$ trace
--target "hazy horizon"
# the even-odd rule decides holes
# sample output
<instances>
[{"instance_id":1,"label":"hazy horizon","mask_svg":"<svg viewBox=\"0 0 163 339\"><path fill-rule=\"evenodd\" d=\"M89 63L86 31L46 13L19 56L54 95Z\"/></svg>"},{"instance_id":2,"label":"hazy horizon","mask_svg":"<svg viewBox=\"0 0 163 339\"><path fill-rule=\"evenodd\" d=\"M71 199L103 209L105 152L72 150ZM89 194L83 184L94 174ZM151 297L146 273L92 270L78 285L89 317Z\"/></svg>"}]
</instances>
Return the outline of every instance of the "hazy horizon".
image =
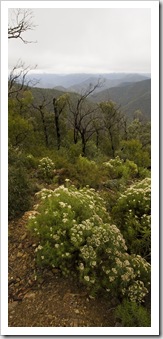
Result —
<instances>
[{"instance_id":1,"label":"hazy horizon","mask_svg":"<svg viewBox=\"0 0 163 339\"><path fill-rule=\"evenodd\" d=\"M34 68L33 73L64 74L79 74L83 73L87 74L124 73L151 73L151 12L150 8L58 8L31 9L33 16L33 22L36 26L34 30L29 30L24 33L24 38L29 41L37 41L37 43L24 44L20 39L9 39L9 57L8 61L9 69L13 69L20 58L26 64L33 68L37 65L37 72ZM9 12L11 15L12 11L10 8Z\"/></svg>"}]
</instances>

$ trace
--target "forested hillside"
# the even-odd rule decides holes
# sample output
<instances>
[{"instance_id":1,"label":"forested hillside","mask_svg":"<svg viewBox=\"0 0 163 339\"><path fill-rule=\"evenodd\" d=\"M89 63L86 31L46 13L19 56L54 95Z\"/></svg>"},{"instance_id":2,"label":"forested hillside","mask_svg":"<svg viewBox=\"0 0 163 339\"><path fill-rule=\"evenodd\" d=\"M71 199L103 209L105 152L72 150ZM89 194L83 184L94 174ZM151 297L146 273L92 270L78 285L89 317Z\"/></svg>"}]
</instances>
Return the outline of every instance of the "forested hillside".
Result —
<instances>
[{"instance_id":1,"label":"forested hillside","mask_svg":"<svg viewBox=\"0 0 163 339\"><path fill-rule=\"evenodd\" d=\"M139 310L131 312L145 312L145 322L149 327L148 312L145 308L139 309L140 305L144 300L149 306L150 262L150 121L143 118L143 112L137 111L133 119L128 119L116 102L107 100L94 103L89 99L101 82L91 85L80 94L64 92L53 89L40 89L9 82L9 220L19 217L25 212L34 208L36 215L31 212L28 227L37 241L37 254L36 258L38 267L48 267L60 269L65 276L74 274L88 289L93 297L100 294L116 296L121 303L117 309L117 314L121 315L121 309L135 305ZM124 325L126 320L121 319ZM140 318L137 325L140 326Z\"/></svg>"},{"instance_id":2,"label":"forested hillside","mask_svg":"<svg viewBox=\"0 0 163 339\"><path fill-rule=\"evenodd\" d=\"M150 293L151 273L151 88L150 74L114 73L97 74L93 73L60 74L32 74L31 69L19 60L10 72L8 80L8 200L9 238L9 327L56 326L151 327L151 297ZM25 45L32 42L25 39L24 34L34 28L32 11L16 8L12 13L8 29L8 38L21 40ZM54 53L53 65L57 55L56 50L51 53L51 40L46 54L46 64L50 70L49 60ZM66 54L66 62L59 61L60 67L67 62L67 53L60 52L60 59ZM69 46L69 40L61 42L60 47ZM109 68L109 61L104 53L100 70L105 59ZM84 54L86 34L80 46L80 56L82 43ZM43 26L44 35L47 27ZM97 67L93 64L92 72ZM47 13L50 17L52 10ZM57 27L59 33L62 29ZM119 69L117 64L114 69ZM101 57L97 57L98 63Z\"/></svg>"},{"instance_id":3,"label":"forested hillside","mask_svg":"<svg viewBox=\"0 0 163 339\"><path fill-rule=\"evenodd\" d=\"M47 93L49 87L49 92L48 96L52 94L52 88L55 94L55 90L61 92L76 93L80 95L84 93L89 87L91 83L91 87L96 87L92 94L90 94L89 99L90 100L97 103L111 100L120 105L122 111L132 120L134 116L135 111L141 111L145 119L150 120L151 112L151 80L148 76L140 74L105 74L101 75L91 74L78 74L68 75L38 74L31 74L29 77L27 74L27 81L31 81L34 78L37 83L37 87L40 88L40 92L41 94L41 89ZM97 82L101 85L96 86ZM46 89L42 87L44 85Z\"/></svg>"},{"instance_id":4,"label":"forested hillside","mask_svg":"<svg viewBox=\"0 0 163 339\"><path fill-rule=\"evenodd\" d=\"M140 110L145 118L149 120L150 120L151 112L151 81L152 80L148 79L146 80L140 81L133 83L123 83L119 86L112 88L107 89L97 94L93 94L91 97L95 102L99 102L103 101L112 100L114 101L121 106L121 110L127 114L128 116L133 118L135 110Z\"/></svg>"}]
</instances>

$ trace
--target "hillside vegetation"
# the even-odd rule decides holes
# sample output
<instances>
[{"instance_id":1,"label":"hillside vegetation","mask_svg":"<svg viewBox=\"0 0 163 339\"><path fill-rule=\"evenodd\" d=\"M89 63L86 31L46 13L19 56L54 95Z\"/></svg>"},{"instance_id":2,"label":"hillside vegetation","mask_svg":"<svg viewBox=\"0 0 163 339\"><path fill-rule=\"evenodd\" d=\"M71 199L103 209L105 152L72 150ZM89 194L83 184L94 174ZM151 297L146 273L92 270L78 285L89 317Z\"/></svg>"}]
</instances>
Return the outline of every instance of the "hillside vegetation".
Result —
<instances>
[{"instance_id":1,"label":"hillside vegetation","mask_svg":"<svg viewBox=\"0 0 163 339\"><path fill-rule=\"evenodd\" d=\"M103 101L107 101L111 100L120 105L121 109L129 118L133 119L135 111L140 110L143 114L144 117L148 120L150 120L151 112L151 80L149 75L139 74L111 73L113 74L104 74L100 75L92 74L78 74L66 75L44 74L40 74L27 75L27 80L29 81L34 78L38 82L37 85L40 90L48 92L49 87L49 92L48 96L56 91L56 96L60 95L64 93L76 93L81 95L87 90L90 85L95 86L100 80L100 86L97 86L93 92L89 97L89 100L98 103ZM57 95L57 90L59 92Z\"/></svg>"},{"instance_id":2,"label":"hillside vegetation","mask_svg":"<svg viewBox=\"0 0 163 339\"><path fill-rule=\"evenodd\" d=\"M92 298L117 298L116 313L123 326L150 326L150 272L151 250L150 187L150 147L151 143L150 132L150 80L146 80L116 87L100 93L95 92L101 87L99 79L95 84L89 84L79 93L65 92L54 89L33 88L28 86L21 86L17 83L9 83L9 192L9 221L14 220L25 212L30 211L27 223L27 229L33 237L35 245L35 259L39 269L59 269L65 277L74 276L87 290ZM130 113L130 119L124 112ZM58 86L63 86L58 80Z\"/></svg>"},{"instance_id":3,"label":"hillside vegetation","mask_svg":"<svg viewBox=\"0 0 163 339\"><path fill-rule=\"evenodd\" d=\"M91 97L95 102L99 102L103 101L112 100L116 102L117 104L121 105L121 110L126 113L129 117L133 117L133 115L136 110L140 110L147 119L150 120L151 112L151 80L149 79L133 83L123 83L119 86L112 88L107 89L97 94L93 94Z\"/></svg>"}]
</instances>

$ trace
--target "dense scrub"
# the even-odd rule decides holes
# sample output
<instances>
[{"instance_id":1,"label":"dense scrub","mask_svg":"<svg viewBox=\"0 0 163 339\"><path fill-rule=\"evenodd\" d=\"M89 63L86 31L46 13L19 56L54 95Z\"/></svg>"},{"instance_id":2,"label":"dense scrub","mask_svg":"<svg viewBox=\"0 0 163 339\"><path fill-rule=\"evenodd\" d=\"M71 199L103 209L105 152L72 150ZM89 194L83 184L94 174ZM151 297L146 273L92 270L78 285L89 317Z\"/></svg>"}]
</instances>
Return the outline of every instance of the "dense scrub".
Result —
<instances>
[{"instance_id":1,"label":"dense scrub","mask_svg":"<svg viewBox=\"0 0 163 339\"><path fill-rule=\"evenodd\" d=\"M9 98L9 219L14 218L31 209L35 202L35 215L31 215L28 226L38 244L35 254L38 266L60 268L64 275L74 274L82 284L85 284L92 295L115 296L123 303L116 311L124 326L150 326L149 315L146 309L146 300L150 298L150 245L151 241L150 194L150 122L134 120L127 123L113 102L99 104L98 110L82 97L74 96L74 101L68 96L62 96L54 101L54 113L46 104L46 109L42 108L41 103L36 107L37 100L31 96L29 91L22 93L18 91L17 97ZM140 321L143 315L144 321Z\"/></svg>"}]
</instances>

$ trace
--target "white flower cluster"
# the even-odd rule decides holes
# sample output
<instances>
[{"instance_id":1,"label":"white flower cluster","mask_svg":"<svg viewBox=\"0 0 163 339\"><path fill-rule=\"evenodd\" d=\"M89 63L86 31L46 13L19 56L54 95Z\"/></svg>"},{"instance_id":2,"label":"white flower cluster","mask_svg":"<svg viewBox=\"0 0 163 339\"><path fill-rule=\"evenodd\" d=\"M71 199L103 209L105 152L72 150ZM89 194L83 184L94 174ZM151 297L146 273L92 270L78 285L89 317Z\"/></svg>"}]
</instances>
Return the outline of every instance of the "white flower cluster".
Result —
<instances>
[{"instance_id":1,"label":"white flower cluster","mask_svg":"<svg viewBox=\"0 0 163 339\"><path fill-rule=\"evenodd\" d=\"M85 188L77 190L73 185L66 187L62 185L53 191L44 189L37 194L41 201L38 208L39 214L33 219L29 221L32 228L36 235L39 235L40 243L36 250L38 259L42 265L44 261L53 267L60 267L65 274L69 273L73 270L77 270L81 280L93 288L98 289L102 288L109 292L114 290L118 293L128 294L128 289L130 286L129 295L132 298L139 299L144 297L147 288L142 277L142 274L147 277L150 267L140 256L131 256L126 253L127 248L123 237L119 229L113 224L106 210L104 201L93 189ZM143 281L144 287L139 283L136 281Z\"/></svg>"},{"instance_id":2,"label":"white flower cluster","mask_svg":"<svg viewBox=\"0 0 163 339\"><path fill-rule=\"evenodd\" d=\"M139 280L136 280L130 287L129 285L128 292L128 296L131 302L136 302L141 303L148 292L148 289L145 287L143 282Z\"/></svg>"},{"instance_id":3,"label":"white flower cluster","mask_svg":"<svg viewBox=\"0 0 163 339\"><path fill-rule=\"evenodd\" d=\"M54 167L55 167L53 162L49 157L45 157L43 158L39 161L38 168L38 172L39 176L45 179L47 178L47 179L51 177L53 173L54 169Z\"/></svg>"}]
</instances>

